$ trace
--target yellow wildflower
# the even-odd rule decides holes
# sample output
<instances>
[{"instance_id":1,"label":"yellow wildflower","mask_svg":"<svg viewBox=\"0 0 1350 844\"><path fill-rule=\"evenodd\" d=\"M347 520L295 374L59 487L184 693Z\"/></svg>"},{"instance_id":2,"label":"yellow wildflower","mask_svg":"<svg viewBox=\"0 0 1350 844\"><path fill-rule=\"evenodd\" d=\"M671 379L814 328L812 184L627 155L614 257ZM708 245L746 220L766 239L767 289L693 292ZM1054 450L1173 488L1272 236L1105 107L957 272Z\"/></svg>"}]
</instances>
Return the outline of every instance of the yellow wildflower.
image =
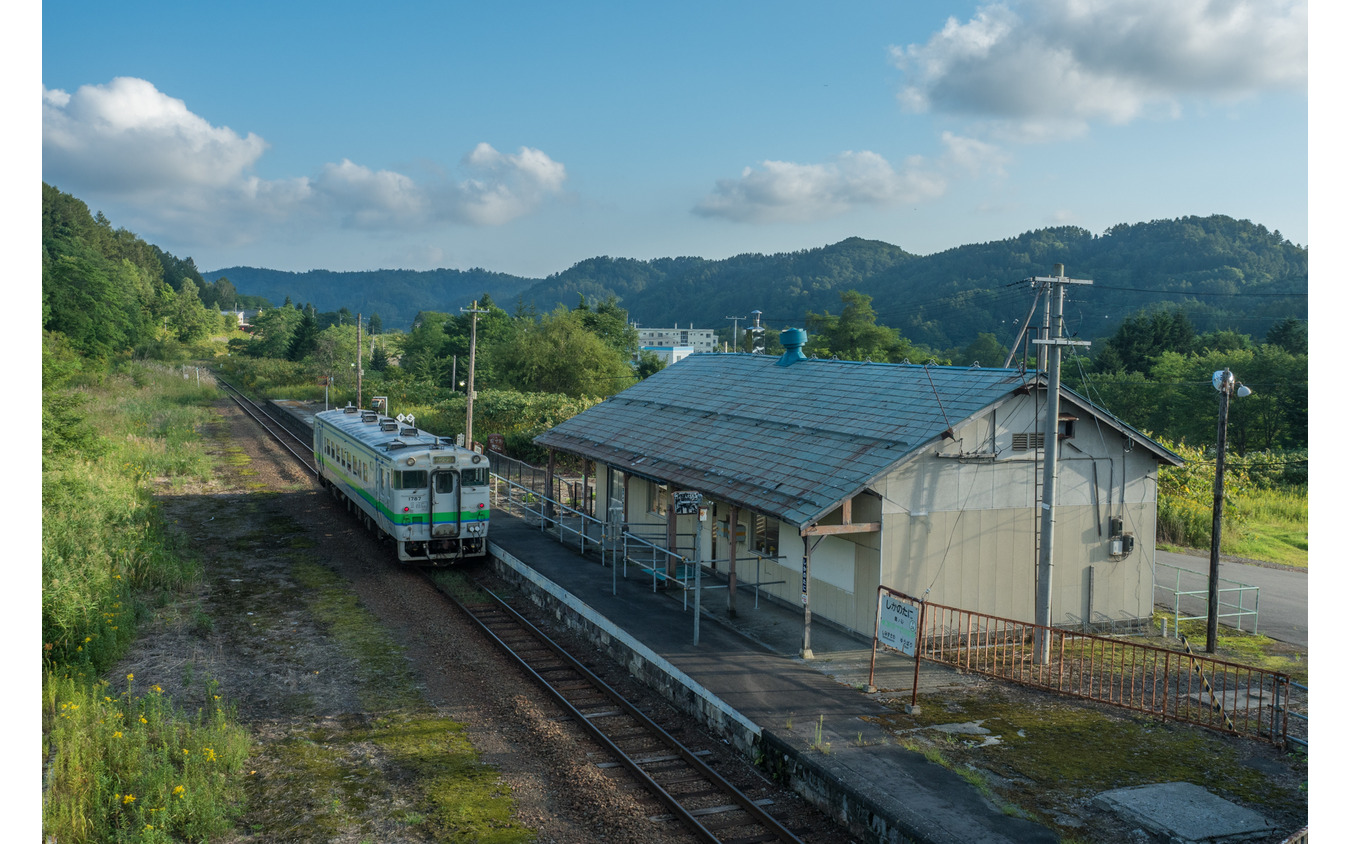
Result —
<instances>
[{"instance_id":1,"label":"yellow wildflower","mask_svg":"<svg viewBox=\"0 0 1350 844\"><path fill-rule=\"evenodd\" d=\"M123 796L122 801L124 805L134 802L136 798L132 794L128 794Z\"/></svg>"},{"instance_id":2,"label":"yellow wildflower","mask_svg":"<svg viewBox=\"0 0 1350 844\"><path fill-rule=\"evenodd\" d=\"M124 734L120 731L115 731L113 735L114 738L121 738Z\"/></svg>"}]
</instances>

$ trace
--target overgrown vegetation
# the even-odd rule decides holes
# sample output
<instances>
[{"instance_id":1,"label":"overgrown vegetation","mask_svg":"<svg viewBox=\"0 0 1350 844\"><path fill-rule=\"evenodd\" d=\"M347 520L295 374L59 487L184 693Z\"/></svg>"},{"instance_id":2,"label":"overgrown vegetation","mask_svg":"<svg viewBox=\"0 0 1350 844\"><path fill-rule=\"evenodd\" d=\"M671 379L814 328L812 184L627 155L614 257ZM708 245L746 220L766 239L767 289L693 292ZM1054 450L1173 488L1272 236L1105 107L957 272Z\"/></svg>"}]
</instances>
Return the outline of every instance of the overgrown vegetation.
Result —
<instances>
[{"instance_id":1,"label":"overgrown vegetation","mask_svg":"<svg viewBox=\"0 0 1350 844\"><path fill-rule=\"evenodd\" d=\"M161 365L130 363L104 371L78 360L57 336L47 335L44 346L44 408L62 427L62 436L43 439L43 594L42 598L43 674L44 834L65 842L204 840L230 828L241 799L240 768L250 746L246 732L237 726L219 690L211 688L209 710L190 713L177 710L150 678L126 677L125 688L112 689L102 678L126 652L148 610L197 581L200 567L166 528L151 495L154 484L206 478L211 466L194 433L206 413L201 405L213 394Z\"/></svg>"},{"instance_id":2,"label":"overgrown vegetation","mask_svg":"<svg viewBox=\"0 0 1350 844\"><path fill-rule=\"evenodd\" d=\"M1228 455L1225 464L1223 530L1220 552L1240 557L1303 567L1308 565L1308 528L1307 450L1296 452L1254 452ZM1213 520L1215 465L1213 452L1178 444L1166 444L1188 462L1180 467L1163 467L1159 473L1158 538L1161 543L1201 549L1210 548Z\"/></svg>"}]
</instances>

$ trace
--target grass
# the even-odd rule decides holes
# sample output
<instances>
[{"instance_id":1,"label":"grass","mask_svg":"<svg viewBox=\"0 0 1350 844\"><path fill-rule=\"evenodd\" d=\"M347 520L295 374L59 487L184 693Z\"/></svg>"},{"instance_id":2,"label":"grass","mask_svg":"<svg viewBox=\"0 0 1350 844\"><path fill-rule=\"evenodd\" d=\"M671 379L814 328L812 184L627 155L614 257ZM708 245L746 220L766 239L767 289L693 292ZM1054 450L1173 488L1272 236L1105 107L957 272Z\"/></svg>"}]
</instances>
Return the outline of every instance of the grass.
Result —
<instances>
[{"instance_id":1,"label":"grass","mask_svg":"<svg viewBox=\"0 0 1350 844\"><path fill-rule=\"evenodd\" d=\"M156 684L137 695L129 673L123 690L115 692L103 681L90 684L83 675L51 673L45 679L43 691L43 734L51 750L43 812L44 834L60 841L203 841L230 831L243 799L242 768L250 749L250 739L214 688L208 688L212 703L208 711L190 715L175 709Z\"/></svg>"},{"instance_id":2,"label":"grass","mask_svg":"<svg viewBox=\"0 0 1350 844\"><path fill-rule=\"evenodd\" d=\"M42 569L44 836L65 842L205 840L230 828L241 798L240 771L249 746L248 736L212 687L208 711L191 714L177 710L155 684L138 694L128 674L125 689L115 692L99 679L127 651L149 610L198 581L200 565L166 528L151 495L154 483L174 485L209 477L211 462L197 438L196 428L210 416L204 405L213 394L166 367L131 363L117 371L84 376L83 384L46 385L43 401L81 410L62 419L69 436L44 438L42 499L43 515Z\"/></svg>"},{"instance_id":3,"label":"grass","mask_svg":"<svg viewBox=\"0 0 1350 844\"><path fill-rule=\"evenodd\" d=\"M1225 473L1225 496L1221 552L1238 557L1305 568L1308 564L1308 491L1305 471L1299 483L1285 482L1248 464L1278 461L1288 456L1255 455L1245 458L1230 455L1231 464ZM1158 532L1159 546L1209 550L1213 519L1214 468L1212 455L1181 445L1169 445L1188 461L1185 466L1161 468L1159 475Z\"/></svg>"}]
</instances>

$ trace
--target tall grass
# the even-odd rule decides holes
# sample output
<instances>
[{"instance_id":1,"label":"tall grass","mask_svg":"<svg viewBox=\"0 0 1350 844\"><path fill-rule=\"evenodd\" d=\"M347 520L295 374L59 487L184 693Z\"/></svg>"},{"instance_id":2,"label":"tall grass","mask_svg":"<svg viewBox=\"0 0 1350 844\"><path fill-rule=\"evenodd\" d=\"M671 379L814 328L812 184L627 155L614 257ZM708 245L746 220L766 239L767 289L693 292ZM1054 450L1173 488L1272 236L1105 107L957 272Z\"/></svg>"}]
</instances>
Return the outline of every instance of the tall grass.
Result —
<instances>
[{"instance_id":1,"label":"tall grass","mask_svg":"<svg viewBox=\"0 0 1350 844\"><path fill-rule=\"evenodd\" d=\"M88 373L44 388L44 403L64 408L59 423L81 431L44 441L42 484L42 572L44 835L62 842L203 840L227 827L238 798L238 771L249 742L213 689L211 712L189 715L176 710L156 687L137 697L127 676L127 689L114 695L100 678L126 653L149 604L196 581L200 566L167 530L152 496L152 484L209 478L212 463L199 440L198 429L211 417L205 405L216 394L174 368L136 362L111 373Z\"/></svg>"},{"instance_id":2,"label":"tall grass","mask_svg":"<svg viewBox=\"0 0 1350 844\"><path fill-rule=\"evenodd\" d=\"M1228 456L1225 468L1223 528L1220 540L1220 552L1241 557L1298 566L1308 565L1308 524L1307 451L1285 454L1267 452ZM1198 549L1210 548L1213 519L1215 467L1213 454L1189 446L1167 445L1188 462L1180 467L1159 470L1158 540L1163 543Z\"/></svg>"}]
</instances>

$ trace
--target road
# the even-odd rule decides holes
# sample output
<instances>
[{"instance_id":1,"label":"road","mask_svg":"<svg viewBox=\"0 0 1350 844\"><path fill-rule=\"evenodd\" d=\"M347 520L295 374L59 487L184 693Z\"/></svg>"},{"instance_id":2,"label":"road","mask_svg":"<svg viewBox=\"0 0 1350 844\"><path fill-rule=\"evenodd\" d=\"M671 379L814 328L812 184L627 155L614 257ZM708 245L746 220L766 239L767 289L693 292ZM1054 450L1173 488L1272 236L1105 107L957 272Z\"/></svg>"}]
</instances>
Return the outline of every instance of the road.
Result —
<instances>
[{"instance_id":1,"label":"road","mask_svg":"<svg viewBox=\"0 0 1350 844\"><path fill-rule=\"evenodd\" d=\"M1258 632L1276 640L1306 648L1308 644L1308 576L1306 571L1272 568L1220 559L1219 578L1259 588ZM1208 578L1209 558L1162 551L1157 551L1157 563L1189 570ZM1159 585L1174 586L1174 576L1169 570L1159 568L1156 579ZM1188 611L1199 616L1204 612L1203 600L1197 599L1196 609ZM1189 579L1183 583L1183 589L1193 589L1195 581ZM1156 599L1161 602L1167 598L1161 590L1155 590ZM1183 603L1181 612L1188 613L1187 604ZM1228 588L1229 584L1221 583L1221 588ZM1245 621L1242 628L1250 629Z\"/></svg>"}]
</instances>

